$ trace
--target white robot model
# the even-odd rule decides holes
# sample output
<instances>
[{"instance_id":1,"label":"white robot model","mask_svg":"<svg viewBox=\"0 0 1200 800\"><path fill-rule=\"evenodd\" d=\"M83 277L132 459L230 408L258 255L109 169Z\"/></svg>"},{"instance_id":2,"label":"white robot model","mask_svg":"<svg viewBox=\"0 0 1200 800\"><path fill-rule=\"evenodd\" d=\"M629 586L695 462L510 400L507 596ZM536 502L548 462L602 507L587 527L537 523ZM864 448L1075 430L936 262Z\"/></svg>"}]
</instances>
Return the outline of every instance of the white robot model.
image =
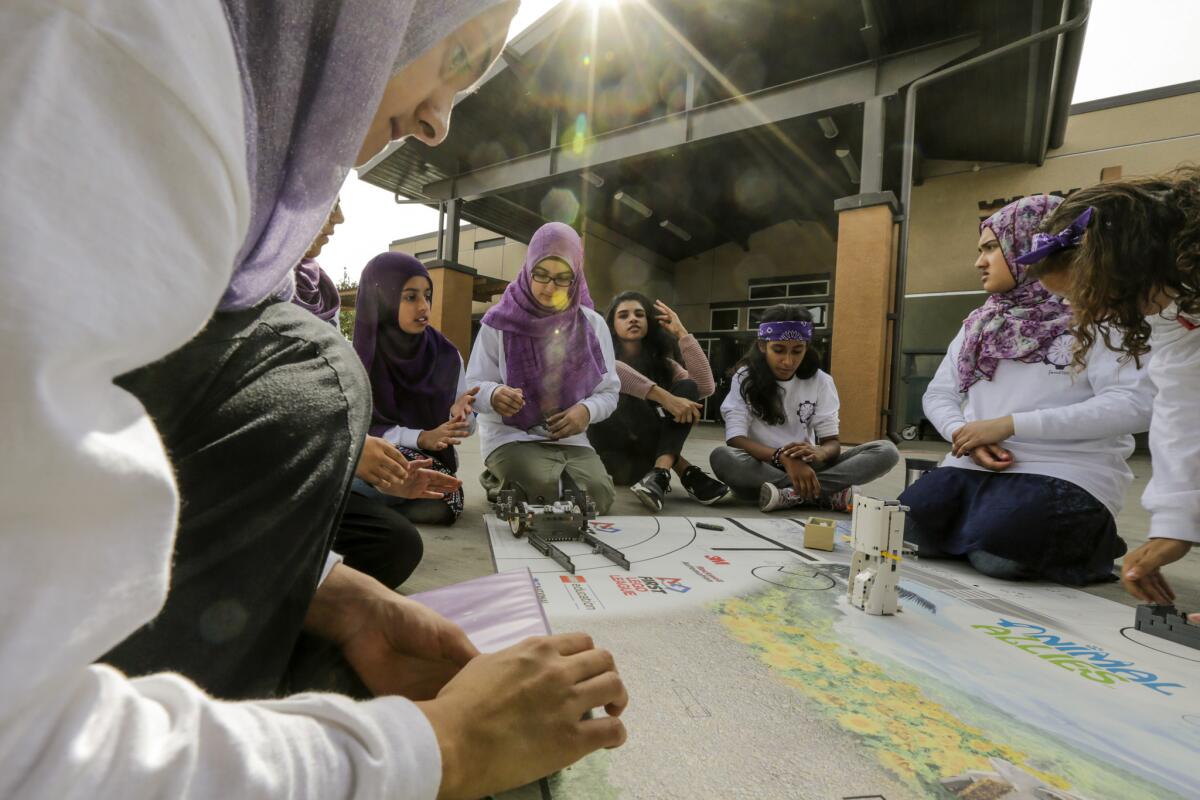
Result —
<instances>
[{"instance_id":1,"label":"white robot model","mask_svg":"<svg viewBox=\"0 0 1200 800\"><path fill-rule=\"evenodd\" d=\"M898 609L897 590L907 508L894 501L887 501L856 494L853 508L851 541L852 555L849 574L849 600L855 606L872 615L894 615Z\"/></svg>"}]
</instances>

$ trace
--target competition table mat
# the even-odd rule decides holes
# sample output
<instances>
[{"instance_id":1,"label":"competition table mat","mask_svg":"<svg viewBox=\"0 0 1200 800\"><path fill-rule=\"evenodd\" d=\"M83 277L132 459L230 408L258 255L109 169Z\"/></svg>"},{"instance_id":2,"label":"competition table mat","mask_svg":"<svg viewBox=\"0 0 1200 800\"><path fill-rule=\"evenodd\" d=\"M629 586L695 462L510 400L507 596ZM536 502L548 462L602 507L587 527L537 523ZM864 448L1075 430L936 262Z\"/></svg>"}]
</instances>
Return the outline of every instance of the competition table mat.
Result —
<instances>
[{"instance_id":1,"label":"competition table mat","mask_svg":"<svg viewBox=\"0 0 1200 800\"><path fill-rule=\"evenodd\" d=\"M559 798L962 798L1162 800L1200 797L1195 755L1200 748L1200 652L1134 630L1134 609L1065 586L995 581L954 562L907 559L901 564L901 613L887 617L869 616L847 603L848 523L843 523L833 553L803 548L803 520L707 517L604 517L590 524L594 533L630 558L628 573L582 543L560 542L577 567L571 574L512 534L507 524L489 515L486 521L497 571L527 568L554 631L584 630L614 654L632 701L624 717L630 737L624 747L592 755L549 779L503 795L508 800ZM723 526L720 531L697 528L698 521Z\"/></svg>"}]
</instances>

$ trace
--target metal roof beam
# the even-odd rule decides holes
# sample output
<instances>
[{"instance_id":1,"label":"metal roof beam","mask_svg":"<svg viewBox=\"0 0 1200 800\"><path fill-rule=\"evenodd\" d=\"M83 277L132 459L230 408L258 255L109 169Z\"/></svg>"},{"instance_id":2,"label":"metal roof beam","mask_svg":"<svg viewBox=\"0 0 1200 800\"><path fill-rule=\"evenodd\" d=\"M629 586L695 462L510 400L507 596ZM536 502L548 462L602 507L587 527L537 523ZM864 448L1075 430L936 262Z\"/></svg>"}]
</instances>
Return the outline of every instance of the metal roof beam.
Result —
<instances>
[{"instance_id":1,"label":"metal roof beam","mask_svg":"<svg viewBox=\"0 0 1200 800\"><path fill-rule=\"evenodd\" d=\"M767 89L741 97L670 115L592 138L577 151L569 144L482 168L423 186L423 194L431 199L476 198L505 192L555 176L643 155L698 141L769 125L892 94L918 78L977 49L980 37L972 35L894 55L878 63L865 63Z\"/></svg>"}]
</instances>

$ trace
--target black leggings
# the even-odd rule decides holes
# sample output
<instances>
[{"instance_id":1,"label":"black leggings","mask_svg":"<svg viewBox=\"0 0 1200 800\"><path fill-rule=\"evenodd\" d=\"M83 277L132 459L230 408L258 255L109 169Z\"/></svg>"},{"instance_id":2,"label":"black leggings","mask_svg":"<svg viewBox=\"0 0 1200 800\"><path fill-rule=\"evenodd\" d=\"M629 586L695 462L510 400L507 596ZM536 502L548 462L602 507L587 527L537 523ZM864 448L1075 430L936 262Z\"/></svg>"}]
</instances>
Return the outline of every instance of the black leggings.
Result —
<instances>
[{"instance_id":1,"label":"black leggings","mask_svg":"<svg viewBox=\"0 0 1200 800\"><path fill-rule=\"evenodd\" d=\"M685 442L692 429L692 424L678 423L670 416L660 416L658 404L626 394L621 394L617 410L607 419L589 427L587 436L617 485L629 485L636 482L650 470L659 456L666 455L680 456ZM699 402L699 392L696 383L688 378L671 384L670 394Z\"/></svg>"}]
</instances>

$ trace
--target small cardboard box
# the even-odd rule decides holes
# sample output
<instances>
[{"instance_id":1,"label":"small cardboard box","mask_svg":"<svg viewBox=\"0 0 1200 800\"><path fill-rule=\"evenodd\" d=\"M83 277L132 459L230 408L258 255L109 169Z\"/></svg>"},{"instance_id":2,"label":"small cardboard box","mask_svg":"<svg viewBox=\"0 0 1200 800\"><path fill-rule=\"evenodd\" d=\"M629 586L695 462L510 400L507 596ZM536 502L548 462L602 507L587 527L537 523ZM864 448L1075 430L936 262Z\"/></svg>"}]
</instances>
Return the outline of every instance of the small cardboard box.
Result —
<instances>
[{"instance_id":1,"label":"small cardboard box","mask_svg":"<svg viewBox=\"0 0 1200 800\"><path fill-rule=\"evenodd\" d=\"M833 551L835 538L837 531L837 524L835 520L823 518L810 517L805 524L804 533L804 547L828 551Z\"/></svg>"}]
</instances>

